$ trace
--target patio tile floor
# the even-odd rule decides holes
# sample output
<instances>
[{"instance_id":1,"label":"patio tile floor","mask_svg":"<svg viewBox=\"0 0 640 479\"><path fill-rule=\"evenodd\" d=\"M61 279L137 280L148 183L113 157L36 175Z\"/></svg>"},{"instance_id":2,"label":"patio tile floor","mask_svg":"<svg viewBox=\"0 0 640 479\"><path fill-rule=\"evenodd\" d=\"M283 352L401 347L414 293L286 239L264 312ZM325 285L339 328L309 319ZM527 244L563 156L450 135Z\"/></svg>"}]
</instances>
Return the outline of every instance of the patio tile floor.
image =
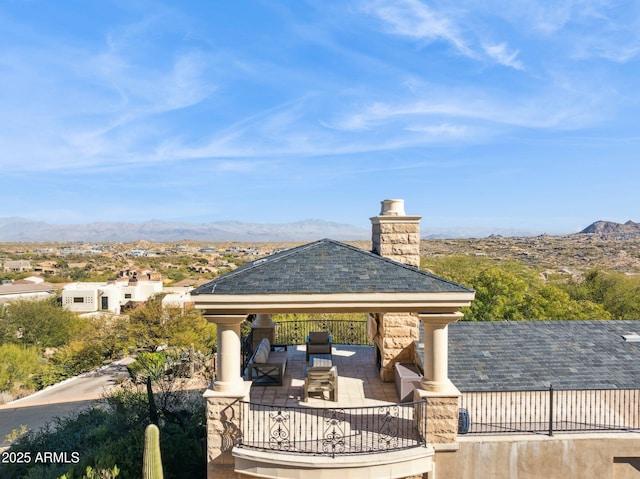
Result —
<instances>
[{"instance_id":1,"label":"patio tile floor","mask_svg":"<svg viewBox=\"0 0 640 479\"><path fill-rule=\"evenodd\" d=\"M304 402L304 379L306 375L305 345L288 347L288 360L282 386L272 386L252 385L250 393L251 402L284 406L335 407L364 406L370 406L382 403L397 403L399 400L394 383L385 383L381 381L378 370L374 361L374 350L372 346L334 345L332 357L334 366L336 366L339 378L338 387L338 402L331 401L317 397L310 397L308 401Z\"/></svg>"}]
</instances>

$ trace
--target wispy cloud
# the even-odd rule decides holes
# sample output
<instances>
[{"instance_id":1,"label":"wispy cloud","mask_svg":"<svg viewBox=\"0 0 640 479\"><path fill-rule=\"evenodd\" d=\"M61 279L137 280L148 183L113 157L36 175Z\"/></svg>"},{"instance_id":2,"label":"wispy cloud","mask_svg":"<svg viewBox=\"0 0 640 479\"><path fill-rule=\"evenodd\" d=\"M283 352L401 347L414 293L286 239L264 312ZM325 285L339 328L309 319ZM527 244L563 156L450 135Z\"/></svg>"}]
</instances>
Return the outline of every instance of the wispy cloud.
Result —
<instances>
[{"instance_id":1,"label":"wispy cloud","mask_svg":"<svg viewBox=\"0 0 640 479\"><path fill-rule=\"evenodd\" d=\"M414 86L412 93L402 100L390 101L373 101L365 107L338 115L329 123L332 127L349 131L387 131L391 128L401 128L411 131L420 131L414 125L427 124L427 131L440 132L442 139L449 137L459 139L465 137L474 142L480 129L489 137L502 133L504 127L517 127L544 130L568 130L580 128L601 121L608 107L602 93L597 91L597 85L580 84L559 77L555 82L554 88L533 92L526 96L510 97L473 88L434 87L426 85L421 88Z\"/></svg>"},{"instance_id":2,"label":"wispy cloud","mask_svg":"<svg viewBox=\"0 0 640 479\"><path fill-rule=\"evenodd\" d=\"M48 36L41 32L31 37L28 51L20 43L5 39L4 51L0 58L5 72L2 79L4 109L0 114L0 124L10 123L13 131L0 137L0 146L4 152L0 157L0 164L5 170L20 169L64 169L118 162L126 163L149 141L155 141L164 131L160 121L166 113L194 106L208 98L217 88L208 77L209 61L201 51L193 48L167 52L164 61L150 68L144 59L145 51L137 45L147 43L147 37L162 26L157 17L153 16L105 34L102 45L82 47L64 43L60 38ZM16 36L27 35L29 28L20 29L19 23L13 28ZM23 102L26 89L34 101ZM30 158L26 164L21 158Z\"/></svg>"},{"instance_id":3,"label":"wispy cloud","mask_svg":"<svg viewBox=\"0 0 640 479\"><path fill-rule=\"evenodd\" d=\"M510 49L505 41L498 43L491 43L482 40L483 28L473 27L477 20L468 18L469 9L453 9L449 11L430 6L426 3L419 0L379 0L371 4L367 4L364 11L379 18L384 24L388 33L403 36L426 43L441 41L450 45L460 54L468 58L478 61L489 62L520 70L524 68L522 61L517 59L519 51Z\"/></svg>"},{"instance_id":4,"label":"wispy cloud","mask_svg":"<svg viewBox=\"0 0 640 479\"><path fill-rule=\"evenodd\" d=\"M511 67L518 70L523 70L524 66L522 62L516 58L518 57L519 50L509 51L506 43L499 43L501 44L483 45L484 50L487 55L498 63L505 66Z\"/></svg>"},{"instance_id":5,"label":"wispy cloud","mask_svg":"<svg viewBox=\"0 0 640 479\"><path fill-rule=\"evenodd\" d=\"M450 44L460 53L466 56L475 57L474 53L468 46L462 35L454 23L442 13L417 0L380 0L368 4L364 7L365 11L376 16L384 22L388 31L394 34L430 42L435 41L443 41Z\"/></svg>"},{"instance_id":6,"label":"wispy cloud","mask_svg":"<svg viewBox=\"0 0 640 479\"><path fill-rule=\"evenodd\" d=\"M506 20L519 30L526 32L530 38L541 37L547 41L553 41L556 49L550 57L568 55L572 58L584 59L599 58L623 64L635 58L640 54L640 5L636 2L613 2L606 0L558 0L551 2L535 0L521 0L516 2L501 0L485 0L484 10ZM476 7L477 2L469 0L462 3L464 7L472 8Z\"/></svg>"}]
</instances>

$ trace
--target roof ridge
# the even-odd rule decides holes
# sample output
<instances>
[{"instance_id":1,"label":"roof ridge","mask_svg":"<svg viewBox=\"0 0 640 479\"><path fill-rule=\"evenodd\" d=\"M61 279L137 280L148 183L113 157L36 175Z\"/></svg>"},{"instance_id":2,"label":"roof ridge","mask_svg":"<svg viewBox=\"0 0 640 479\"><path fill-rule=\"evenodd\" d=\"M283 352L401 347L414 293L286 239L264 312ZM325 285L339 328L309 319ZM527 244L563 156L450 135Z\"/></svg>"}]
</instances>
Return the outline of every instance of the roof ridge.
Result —
<instances>
[{"instance_id":1,"label":"roof ridge","mask_svg":"<svg viewBox=\"0 0 640 479\"><path fill-rule=\"evenodd\" d=\"M327 240L357 251L360 253L369 255L376 258L381 259L396 266L400 266L406 269L416 272L433 279L437 279L452 285L461 286L470 290L473 291L473 289L460 283L428 272L416 267L386 257L371 251L367 251L352 245L333 240Z\"/></svg>"}]
</instances>

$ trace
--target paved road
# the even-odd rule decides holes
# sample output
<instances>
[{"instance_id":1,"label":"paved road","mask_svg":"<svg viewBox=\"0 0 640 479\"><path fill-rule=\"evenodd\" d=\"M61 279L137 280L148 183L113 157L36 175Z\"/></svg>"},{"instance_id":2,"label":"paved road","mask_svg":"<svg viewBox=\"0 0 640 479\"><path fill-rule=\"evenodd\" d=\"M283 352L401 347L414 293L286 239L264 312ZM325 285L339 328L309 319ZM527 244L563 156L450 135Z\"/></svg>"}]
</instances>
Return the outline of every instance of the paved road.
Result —
<instances>
[{"instance_id":1,"label":"paved road","mask_svg":"<svg viewBox=\"0 0 640 479\"><path fill-rule=\"evenodd\" d=\"M129 377L125 366L134 359L127 358L93 372L81 375L45 389L23 399L4 405L0 407L0 446L6 446L5 436L15 429L25 424L30 430L37 430L57 417L64 417L72 413L99 403L101 398L115 385L118 377Z\"/></svg>"}]
</instances>

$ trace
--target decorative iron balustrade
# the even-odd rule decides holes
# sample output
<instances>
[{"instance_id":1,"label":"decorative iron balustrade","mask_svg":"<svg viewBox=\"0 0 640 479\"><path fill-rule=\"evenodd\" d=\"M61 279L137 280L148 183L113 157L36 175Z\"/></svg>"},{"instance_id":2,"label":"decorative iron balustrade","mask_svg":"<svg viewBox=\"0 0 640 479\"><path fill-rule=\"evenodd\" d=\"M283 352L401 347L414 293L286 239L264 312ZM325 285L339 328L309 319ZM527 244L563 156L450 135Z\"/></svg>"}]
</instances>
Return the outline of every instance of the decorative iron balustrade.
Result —
<instances>
[{"instance_id":1,"label":"decorative iron balustrade","mask_svg":"<svg viewBox=\"0 0 640 479\"><path fill-rule=\"evenodd\" d=\"M461 407L468 412L469 418L468 433L488 434L525 432L536 433L544 433L552 436L554 432L605 431L640 431L640 389L608 389L570 390L549 388L545 390L486 392L462 392Z\"/></svg>"},{"instance_id":2,"label":"decorative iron balustrade","mask_svg":"<svg viewBox=\"0 0 640 479\"><path fill-rule=\"evenodd\" d=\"M374 344L368 338L366 331L366 321L357 320L353 321L347 320L337 320L327 319L325 320L316 320L284 321L274 322L276 323L274 344L299 345L304 343L309 332L316 331L327 331L331 334L333 344L362 345L370 345ZM242 337L241 344L241 369L245 369L250 358L253 353L253 331L250 330L248 334Z\"/></svg>"},{"instance_id":3,"label":"decorative iron balustrade","mask_svg":"<svg viewBox=\"0 0 640 479\"><path fill-rule=\"evenodd\" d=\"M425 446L427 442L421 432L426 430L426 401L412 403L392 404L365 407L319 408L290 407L244 402L240 402L240 437L237 445L244 448L300 454L326 455L330 456L379 453Z\"/></svg>"},{"instance_id":4,"label":"decorative iron balustrade","mask_svg":"<svg viewBox=\"0 0 640 479\"><path fill-rule=\"evenodd\" d=\"M366 329L366 321L356 320L337 320L328 319L324 320L318 320L282 321L276 322L275 337L275 343L280 344L297 345L304 344L308 333L314 331L327 331L332 337L333 344L361 345L372 345L373 343L368 339Z\"/></svg>"},{"instance_id":5,"label":"decorative iron balustrade","mask_svg":"<svg viewBox=\"0 0 640 479\"><path fill-rule=\"evenodd\" d=\"M250 359L253 353L253 332L251 329L248 334L242 338L241 343L241 370L243 371L245 370Z\"/></svg>"}]
</instances>

